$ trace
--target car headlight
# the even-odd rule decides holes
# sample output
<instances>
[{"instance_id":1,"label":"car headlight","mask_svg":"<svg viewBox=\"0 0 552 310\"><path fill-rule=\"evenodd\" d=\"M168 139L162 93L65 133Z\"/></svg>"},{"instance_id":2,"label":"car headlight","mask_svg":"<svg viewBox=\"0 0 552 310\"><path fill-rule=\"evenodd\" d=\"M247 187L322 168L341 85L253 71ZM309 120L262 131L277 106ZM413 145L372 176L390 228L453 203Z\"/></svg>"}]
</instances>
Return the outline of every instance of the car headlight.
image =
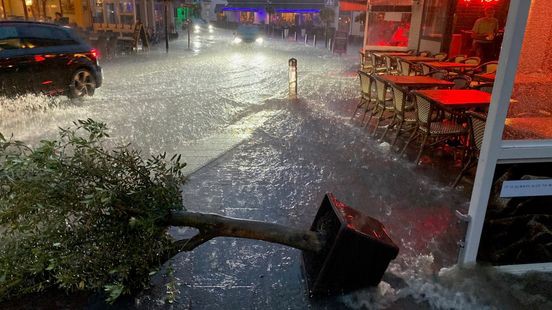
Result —
<instances>
[{"instance_id":1,"label":"car headlight","mask_svg":"<svg viewBox=\"0 0 552 310\"><path fill-rule=\"evenodd\" d=\"M257 44L258 43L260 43L258 44L263 43L264 39L261 37L260 37L255 40Z\"/></svg>"},{"instance_id":2,"label":"car headlight","mask_svg":"<svg viewBox=\"0 0 552 310\"><path fill-rule=\"evenodd\" d=\"M237 43L241 43L242 41L242 39L238 37L237 37L235 38L234 38L233 42L237 44Z\"/></svg>"},{"instance_id":3,"label":"car headlight","mask_svg":"<svg viewBox=\"0 0 552 310\"><path fill-rule=\"evenodd\" d=\"M208 25L208 29L211 30L213 29L213 26L212 25Z\"/></svg>"},{"instance_id":4,"label":"car headlight","mask_svg":"<svg viewBox=\"0 0 552 310\"><path fill-rule=\"evenodd\" d=\"M199 31L200 30L200 26L199 25L195 25L194 28L195 30Z\"/></svg>"}]
</instances>

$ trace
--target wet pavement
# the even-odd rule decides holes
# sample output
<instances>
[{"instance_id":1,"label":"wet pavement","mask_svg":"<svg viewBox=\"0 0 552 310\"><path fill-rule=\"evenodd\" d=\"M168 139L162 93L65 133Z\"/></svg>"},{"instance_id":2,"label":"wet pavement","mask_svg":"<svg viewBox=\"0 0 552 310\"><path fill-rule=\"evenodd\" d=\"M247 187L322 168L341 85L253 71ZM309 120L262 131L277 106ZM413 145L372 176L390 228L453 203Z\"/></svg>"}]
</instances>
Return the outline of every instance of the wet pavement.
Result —
<instances>
[{"instance_id":1,"label":"wet pavement","mask_svg":"<svg viewBox=\"0 0 552 310\"><path fill-rule=\"evenodd\" d=\"M217 238L188 253L179 254L153 278L151 289L115 304L113 308L156 309L516 309L547 307L551 304L549 290L534 283L551 282L545 275L516 278L480 268L465 269L454 266L458 252L457 242L462 238L464 228L454 217L455 210L467 211L470 189L467 183L454 190L449 186L460 169L447 150L437 150L420 167L413 164L413 153L401 158L385 141L377 141L351 116L358 99L358 81L355 73L358 66L356 48L340 58L321 48L306 47L300 43L269 40L264 47L237 47L227 44L228 34L222 31L211 38L195 39L192 51L185 51L185 41L173 42L172 55L155 50L146 55L114 59L104 65L107 83L94 97L78 102L69 102L62 98L22 98L17 102L3 102L0 111L3 120L0 131L9 131L31 143L54 134L57 126L66 126L78 118L90 117L108 122L115 141L129 141L146 154L159 152L182 153L184 160L190 162L189 179L183 187L183 202L186 209L277 223L305 229L309 227L325 193L332 192L345 203L381 221L400 249L398 258L392 262L379 286L329 298L310 298L302 275L301 252L295 249L253 240ZM287 100L287 60L290 56L299 60L299 101ZM91 299L82 307L96 309L107 308L103 302ZM171 233L177 236L188 234L186 229L173 228Z\"/></svg>"}]
</instances>

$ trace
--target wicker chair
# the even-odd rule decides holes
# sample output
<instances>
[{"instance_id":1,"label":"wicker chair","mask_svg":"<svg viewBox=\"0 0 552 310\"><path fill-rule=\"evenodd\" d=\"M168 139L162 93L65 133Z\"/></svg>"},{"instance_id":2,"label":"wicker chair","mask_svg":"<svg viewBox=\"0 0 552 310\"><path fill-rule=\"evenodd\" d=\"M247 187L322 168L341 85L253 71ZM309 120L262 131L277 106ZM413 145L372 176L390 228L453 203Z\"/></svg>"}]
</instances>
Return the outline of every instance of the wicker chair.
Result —
<instances>
[{"instance_id":1,"label":"wicker chair","mask_svg":"<svg viewBox=\"0 0 552 310\"><path fill-rule=\"evenodd\" d=\"M466 70L466 73L469 74L490 73L494 73L497 71L498 67L498 62L496 61L491 61L482 64L472 69Z\"/></svg>"},{"instance_id":2,"label":"wicker chair","mask_svg":"<svg viewBox=\"0 0 552 310\"><path fill-rule=\"evenodd\" d=\"M483 84L479 84L473 87L474 89L486 92L492 94L492 92L494 85L493 83L481 83Z\"/></svg>"},{"instance_id":3,"label":"wicker chair","mask_svg":"<svg viewBox=\"0 0 552 310\"><path fill-rule=\"evenodd\" d=\"M461 125L451 121L445 122L439 118L435 119L433 116L434 114L434 106L431 102L417 94L415 94L414 100L416 111L417 124L416 128L412 133L409 139L401 152L402 155L410 143L420 136L422 140L418 154L415 161L417 165L422 155L428 139L438 139L429 145L433 146L444 141L449 138L466 136L467 130Z\"/></svg>"},{"instance_id":4,"label":"wicker chair","mask_svg":"<svg viewBox=\"0 0 552 310\"><path fill-rule=\"evenodd\" d=\"M415 112L412 108L412 105L407 105L408 101L408 95L406 91L402 88L395 85L392 85L394 113L393 118L391 122L387 127L381 138L382 141L386 136L390 128L397 126L395 136L390 146L394 146L399 136L403 133L403 128L405 132L413 130L416 123L417 122Z\"/></svg>"},{"instance_id":5,"label":"wicker chair","mask_svg":"<svg viewBox=\"0 0 552 310\"><path fill-rule=\"evenodd\" d=\"M370 55L370 54L367 50L366 52L360 51L360 70L368 72L372 72L373 67Z\"/></svg>"},{"instance_id":6,"label":"wicker chair","mask_svg":"<svg viewBox=\"0 0 552 310\"><path fill-rule=\"evenodd\" d=\"M470 87L472 80L469 76L465 75L457 75L450 78L450 81L454 83L454 87L453 85L452 89L467 89Z\"/></svg>"},{"instance_id":7,"label":"wicker chair","mask_svg":"<svg viewBox=\"0 0 552 310\"><path fill-rule=\"evenodd\" d=\"M432 70L434 71L430 71L427 75L426 73L425 76L429 76L437 79L441 79L443 80L447 79L448 75L449 72L445 70Z\"/></svg>"},{"instance_id":8,"label":"wicker chair","mask_svg":"<svg viewBox=\"0 0 552 310\"><path fill-rule=\"evenodd\" d=\"M471 57L464 59L462 62L466 64L470 64L479 65L481 63L481 59L478 57Z\"/></svg>"},{"instance_id":9,"label":"wicker chair","mask_svg":"<svg viewBox=\"0 0 552 310\"><path fill-rule=\"evenodd\" d=\"M433 57L439 60L440 61L445 61L447 57L448 54L443 52L442 52L435 54Z\"/></svg>"},{"instance_id":10,"label":"wicker chair","mask_svg":"<svg viewBox=\"0 0 552 310\"><path fill-rule=\"evenodd\" d=\"M388 70L387 69L383 60L381 57L377 56L373 53L371 53L371 61L373 66L373 70L372 72L376 74L381 74L386 72Z\"/></svg>"},{"instance_id":11,"label":"wicker chair","mask_svg":"<svg viewBox=\"0 0 552 310\"><path fill-rule=\"evenodd\" d=\"M437 70L437 69L426 63L422 63L421 62L420 67L421 65L422 75L426 75L433 71Z\"/></svg>"},{"instance_id":12,"label":"wicker chair","mask_svg":"<svg viewBox=\"0 0 552 310\"><path fill-rule=\"evenodd\" d=\"M398 60L398 64L399 70L400 75L407 76L415 75L415 64L408 61L403 60L399 58Z\"/></svg>"},{"instance_id":13,"label":"wicker chair","mask_svg":"<svg viewBox=\"0 0 552 310\"><path fill-rule=\"evenodd\" d=\"M387 71L385 72L388 74L397 75L399 72L396 67L396 61L391 57L386 55L384 56L383 56L385 63Z\"/></svg>"},{"instance_id":14,"label":"wicker chair","mask_svg":"<svg viewBox=\"0 0 552 310\"><path fill-rule=\"evenodd\" d=\"M463 62L467 57L467 55L460 54L450 58L449 61L459 63Z\"/></svg>"},{"instance_id":15,"label":"wicker chair","mask_svg":"<svg viewBox=\"0 0 552 310\"><path fill-rule=\"evenodd\" d=\"M388 97L387 86L385 82L375 76L374 78L376 89L376 99L375 103L374 108L370 116L366 125L368 127L370 126L371 120L374 116L377 118L372 135L376 134L378 127L381 121L385 118L384 115L386 111L393 111L392 98Z\"/></svg>"},{"instance_id":16,"label":"wicker chair","mask_svg":"<svg viewBox=\"0 0 552 310\"><path fill-rule=\"evenodd\" d=\"M372 98L372 92L373 80L372 76L368 73L364 71L358 71L359 79L360 80L361 96L356 108L351 118L352 119L355 117L359 109L364 108L364 112L361 121L362 124L366 115L369 112L375 107L373 105L376 98Z\"/></svg>"},{"instance_id":17,"label":"wicker chair","mask_svg":"<svg viewBox=\"0 0 552 310\"><path fill-rule=\"evenodd\" d=\"M429 51L420 51L418 54L418 56L425 57L431 57L432 53Z\"/></svg>"},{"instance_id":18,"label":"wicker chair","mask_svg":"<svg viewBox=\"0 0 552 310\"><path fill-rule=\"evenodd\" d=\"M466 163L456 178L452 185L453 188L457 186L463 175L471 168L477 165L478 160L483 140L486 121L486 116L482 114L471 111L466 112L468 116L469 132L469 145L467 151L467 159Z\"/></svg>"}]
</instances>

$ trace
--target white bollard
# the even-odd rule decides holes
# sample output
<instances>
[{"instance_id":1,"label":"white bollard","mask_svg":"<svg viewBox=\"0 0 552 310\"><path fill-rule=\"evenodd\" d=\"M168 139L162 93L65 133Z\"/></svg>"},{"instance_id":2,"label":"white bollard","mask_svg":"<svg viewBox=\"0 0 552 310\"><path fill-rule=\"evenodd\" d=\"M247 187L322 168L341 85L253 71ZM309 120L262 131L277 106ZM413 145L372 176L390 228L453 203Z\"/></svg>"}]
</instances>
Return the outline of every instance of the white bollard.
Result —
<instances>
[{"instance_id":1,"label":"white bollard","mask_svg":"<svg viewBox=\"0 0 552 310\"><path fill-rule=\"evenodd\" d=\"M291 58L288 62L289 66L289 73L288 71L289 77L289 98L292 99L297 99L297 61L295 58Z\"/></svg>"}]
</instances>

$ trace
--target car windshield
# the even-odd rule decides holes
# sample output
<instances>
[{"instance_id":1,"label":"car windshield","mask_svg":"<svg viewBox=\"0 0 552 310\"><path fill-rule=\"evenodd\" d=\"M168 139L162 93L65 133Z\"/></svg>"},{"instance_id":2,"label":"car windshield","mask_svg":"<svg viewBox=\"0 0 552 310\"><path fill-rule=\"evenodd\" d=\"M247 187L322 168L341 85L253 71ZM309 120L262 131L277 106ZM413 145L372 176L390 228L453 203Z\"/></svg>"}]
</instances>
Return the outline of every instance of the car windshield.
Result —
<instances>
[{"instance_id":1,"label":"car windshield","mask_svg":"<svg viewBox=\"0 0 552 310\"><path fill-rule=\"evenodd\" d=\"M243 35L256 35L259 31L258 27L257 27L253 25L242 25L238 27L237 32Z\"/></svg>"}]
</instances>

